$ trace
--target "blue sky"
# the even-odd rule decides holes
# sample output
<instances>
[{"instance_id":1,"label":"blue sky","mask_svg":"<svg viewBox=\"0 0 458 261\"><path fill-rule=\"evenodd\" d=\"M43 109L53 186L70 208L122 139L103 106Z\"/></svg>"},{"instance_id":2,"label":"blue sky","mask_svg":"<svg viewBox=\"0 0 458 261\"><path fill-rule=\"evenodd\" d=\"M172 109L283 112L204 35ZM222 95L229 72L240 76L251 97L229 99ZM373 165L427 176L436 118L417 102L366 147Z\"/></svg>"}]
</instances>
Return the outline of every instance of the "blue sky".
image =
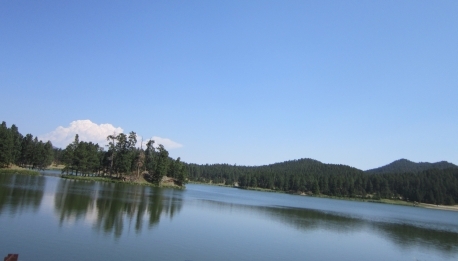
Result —
<instances>
[{"instance_id":1,"label":"blue sky","mask_svg":"<svg viewBox=\"0 0 458 261\"><path fill-rule=\"evenodd\" d=\"M74 135L74 131L88 132L86 137L95 139L112 130L134 131L146 138L156 137L169 145L170 155L192 163L225 163L241 165L260 165L302 158L312 158L323 162L349 165L362 169L375 168L400 158L432 162L443 160L458 164L458 1L152 1L42 1L0 0L0 85L2 96L0 119L19 127L20 132L50 138L54 144L62 144L66 141L57 137Z\"/></svg>"}]
</instances>

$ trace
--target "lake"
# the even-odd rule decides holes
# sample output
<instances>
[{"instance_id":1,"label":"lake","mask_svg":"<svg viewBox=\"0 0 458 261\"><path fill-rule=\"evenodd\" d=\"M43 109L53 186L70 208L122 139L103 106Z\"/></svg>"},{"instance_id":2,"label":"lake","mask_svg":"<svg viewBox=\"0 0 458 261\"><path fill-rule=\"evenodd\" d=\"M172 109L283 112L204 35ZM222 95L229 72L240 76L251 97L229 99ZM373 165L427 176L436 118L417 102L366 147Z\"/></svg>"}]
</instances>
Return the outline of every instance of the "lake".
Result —
<instances>
[{"instance_id":1,"label":"lake","mask_svg":"<svg viewBox=\"0 0 458 261\"><path fill-rule=\"evenodd\" d=\"M121 184L67 180L50 176L33 176L1 174L0 182L0 259L8 253L19 253L19 260L29 261L60 260L175 260L179 261L244 260L458 260L458 212L392 205L243 190L234 188L189 184L185 190L158 188Z\"/></svg>"}]
</instances>

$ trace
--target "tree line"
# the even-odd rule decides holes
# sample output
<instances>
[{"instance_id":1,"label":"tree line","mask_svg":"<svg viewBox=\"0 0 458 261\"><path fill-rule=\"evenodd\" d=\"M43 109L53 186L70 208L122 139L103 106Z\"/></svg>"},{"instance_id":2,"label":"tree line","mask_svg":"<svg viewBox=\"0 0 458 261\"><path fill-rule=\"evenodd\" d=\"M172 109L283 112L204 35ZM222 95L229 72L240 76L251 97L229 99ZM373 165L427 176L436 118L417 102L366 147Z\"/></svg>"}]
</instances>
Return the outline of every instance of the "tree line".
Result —
<instances>
[{"instance_id":1,"label":"tree line","mask_svg":"<svg viewBox=\"0 0 458 261\"><path fill-rule=\"evenodd\" d=\"M223 183L227 185L236 185L242 187L260 188L295 193L318 194L340 197L367 198L378 199L382 198L391 199L398 199L435 204L443 204L452 205L458 202L458 168L436 169L435 168L416 173L395 173L371 174L349 166L333 164L324 164L318 161L310 159L302 159L255 167L230 165L226 164L216 164L208 165L188 164L189 179L193 181L202 182Z\"/></svg>"},{"instance_id":2,"label":"tree line","mask_svg":"<svg viewBox=\"0 0 458 261\"><path fill-rule=\"evenodd\" d=\"M3 168L7 167L13 164L23 167L34 169L44 169L53 163L54 155L53 146L50 141L44 142L35 137L31 134L27 134L24 136L19 132L18 127L13 124L9 129L6 123L4 120L0 126L0 167Z\"/></svg>"}]
</instances>

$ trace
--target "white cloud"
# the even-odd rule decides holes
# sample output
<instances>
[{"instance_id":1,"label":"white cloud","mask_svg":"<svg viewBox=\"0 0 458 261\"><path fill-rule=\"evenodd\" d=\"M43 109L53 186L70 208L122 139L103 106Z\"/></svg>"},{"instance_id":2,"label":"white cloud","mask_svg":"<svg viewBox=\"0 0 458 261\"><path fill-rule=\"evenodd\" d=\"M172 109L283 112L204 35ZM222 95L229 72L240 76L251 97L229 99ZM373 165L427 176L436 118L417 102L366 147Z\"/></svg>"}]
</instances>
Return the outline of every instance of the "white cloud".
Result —
<instances>
[{"instance_id":1,"label":"white cloud","mask_svg":"<svg viewBox=\"0 0 458 261\"><path fill-rule=\"evenodd\" d=\"M80 135L78 140L83 141L97 143L101 146L104 146L108 144L106 139L108 135L123 133L123 129L119 127L115 127L111 124L96 124L89 120L77 120L70 123L68 127L59 126L53 131L38 137L44 141L50 140L54 146L59 147L64 149L69 143L73 142L76 134ZM162 138L154 135L151 139L155 141L155 147L161 144L168 150L179 148L183 146L183 145L168 138ZM141 145L142 137L138 135L137 140L137 146ZM149 139L143 141L143 148L145 148L146 144Z\"/></svg>"},{"instance_id":2,"label":"white cloud","mask_svg":"<svg viewBox=\"0 0 458 261\"><path fill-rule=\"evenodd\" d=\"M149 140L153 140L155 141L154 146L156 148L161 144L163 145L165 149L169 150L183 147L183 145L172 140L168 138L164 138L156 136L153 136L153 137L149 139L143 140L143 145L142 143L143 148L146 148L146 145ZM137 141L137 146L140 146L142 138L140 137L142 136L138 136Z\"/></svg>"},{"instance_id":3,"label":"white cloud","mask_svg":"<svg viewBox=\"0 0 458 261\"><path fill-rule=\"evenodd\" d=\"M75 135L78 134L80 141L92 142L97 143L102 146L106 145L107 143L106 137L114 133L118 134L123 132L123 129L119 127L115 127L111 124L101 124L99 125L88 120L77 120L70 123L69 127L65 127L59 126L53 131L46 134L40 136L39 139L45 141L50 140L54 146L64 148L70 143L74 140Z\"/></svg>"},{"instance_id":4,"label":"white cloud","mask_svg":"<svg viewBox=\"0 0 458 261\"><path fill-rule=\"evenodd\" d=\"M168 150L182 147L183 145L174 141L171 140L167 138L162 138L157 136L153 136L151 139L155 141L155 144L161 144Z\"/></svg>"}]
</instances>

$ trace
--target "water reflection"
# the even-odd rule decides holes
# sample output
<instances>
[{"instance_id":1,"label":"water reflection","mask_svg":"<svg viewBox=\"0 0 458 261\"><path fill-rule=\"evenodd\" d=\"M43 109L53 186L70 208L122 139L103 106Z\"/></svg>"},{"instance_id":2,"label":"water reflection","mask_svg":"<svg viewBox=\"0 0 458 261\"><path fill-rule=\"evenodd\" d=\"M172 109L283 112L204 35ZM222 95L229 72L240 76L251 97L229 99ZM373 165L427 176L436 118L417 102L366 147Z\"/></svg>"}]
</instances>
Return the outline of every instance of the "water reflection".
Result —
<instances>
[{"instance_id":1,"label":"water reflection","mask_svg":"<svg viewBox=\"0 0 458 261\"><path fill-rule=\"evenodd\" d=\"M0 177L0 214L7 213L14 215L23 210L32 209L33 213L37 211L42 201L45 178L38 176L3 174Z\"/></svg>"},{"instance_id":2,"label":"water reflection","mask_svg":"<svg viewBox=\"0 0 458 261\"><path fill-rule=\"evenodd\" d=\"M452 260L458 253L458 233L454 230L447 231L432 229L436 226L422 227L420 223L413 220L408 224L402 219L394 218L381 222L329 211L312 210L301 208L256 205L251 200L248 206L241 200L234 200L235 197L225 190L221 194L219 188L207 187L192 191L192 186L186 191L116 184L66 180L49 177L14 175L0 175L0 215L22 213L24 218L30 218L31 222L55 222L49 218L44 198L54 200L54 215L62 226L70 225L78 230L81 226L83 235L84 229L116 239L134 233L144 236L151 234L146 233L166 218L172 219L182 212L176 220L178 227L185 220L190 223L187 230L168 231L160 236L168 235L172 238L194 238L196 234L193 224L202 224L201 220L215 212L220 213L231 213L244 222L256 222L260 219L274 224L281 224L280 228L287 236L289 231L302 231L309 235L313 232L326 231L317 235L333 236L338 233L355 242L365 244L359 236L373 235L377 238L382 238L393 246L374 246L389 250L398 249L401 254L407 249L414 251L423 250ZM208 230L207 238L203 232L202 242L215 237L225 237L220 233L227 233L229 237L235 240L238 234L222 229ZM59 230L51 238L65 239L67 235ZM40 226L34 226L37 230L40 238L51 230L42 231ZM3 229L12 234L20 230L13 226L10 231L5 225ZM223 219L216 228L224 227L230 219ZM285 206L287 202L274 201L276 205ZM186 246L198 246L200 242L193 242ZM454 216L447 215L453 219L448 226L455 224ZM237 247L228 240L222 243ZM183 204L187 204L186 211L182 211ZM434 212L435 215L444 215L440 212ZM160 231L151 235L158 235L164 231ZM33 213L38 211L42 218ZM252 196L263 197L261 193ZM253 229L252 233L257 234L257 230ZM132 244L139 244L134 239ZM329 204L341 202L330 201ZM266 200L270 200L271 193Z\"/></svg>"},{"instance_id":3,"label":"water reflection","mask_svg":"<svg viewBox=\"0 0 458 261\"><path fill-rule=\"evenodd\" d=\"M92 209L93 204L94 200L94 194L96 183L90 182L75 182L71 181L61 180L58 184L55 195L55 201L54 199L55 209L59 217L60 224L67 220L75 221L85 217L88 211Z\"/></svg>"},{"instance_id":4,"label":"water reflection","mask_svg":"<svg viewBox=\"0 0 458 261\"><path fill-rule=\"evenodd\" d=\"M438 250L444 253L458 253L458 234L452 232L433 230L420 228L403 224L389 224L383 223L375 225L374 227L380 234L387 238L401 248L404 249L416 246L421 246L421 248L426 248Z\"/></svg>"},{"instance_id":5,"label":"water reflection","mask_svg":"<svg viewBox=\"0 0 458 261\"><path fill-rule=\"evenodd\" d=\"M387 239L395 245L402 249L413 247L427 248L451 255L458 253L458 233L446 231L437 230L399 223L376 222L347 216L336 213L305 209L300 208L256 206L243 205L207 200L201 200L201 206L213 209L230 209L233 211L250 212L255 214L268 215L271 219L300 230L307 231L324 230L336 233L355 233L361 231L369 231L377 234Z\"/></svg>"},{"instance_id":6,"label":"water reflection","mask_svg":"<svg viewBox=\"0 0 458 261\"><path fill-rule=\"evenodd\" d=\"M364 229L367 222L363 220L349 217L342 215L338 215L334 213L329 213L320 211L297 208L277 207L265 207L263 211L277 220L283 223L294 227L298 229L307 230L313 230L322 229L329 230L340 233L355 232Z\"/></svg>"},{"instance_id":7,"label":"water reflection","mask_svg":"<svg viewBox=\"0 0 458 261\"><path fill-rule=\"evenodd\" d=\"M91 223L96 231L109 235L111 234L118 238L122 235L125 227L133 225L136 233L140 233L144 226L145 220L148 224L148 228L151 228L158 224L162 216L167 216L171 218L182 209L182 192L177 190L163 189L140 186L136 186L121 184L86 182L81 181L61 180L58 183L55 195L55 211L59 219L61 225L65 222L72 223L80 220Z\"/></svg>"},{"instance_id":8,"label":"water reflection","mask_svg":"<svg viewBox=\"0 0 458 261\"><path fill-rule=\"evenodd\" d=\"M372 222L361 219L343 216L333 213L325 213L317 211L303 209L281 208L266 208L265 211L277 219L286 224L290 224L296 228L307 230L312 229L323 229L330 230L334 232L351 233L363 230L371 230L386 238L402 249L417 246L438 250L442 252L458 253L458 233L431 229L410 225L404 224L380 222Z\"/></svg>"}]
</instances>

